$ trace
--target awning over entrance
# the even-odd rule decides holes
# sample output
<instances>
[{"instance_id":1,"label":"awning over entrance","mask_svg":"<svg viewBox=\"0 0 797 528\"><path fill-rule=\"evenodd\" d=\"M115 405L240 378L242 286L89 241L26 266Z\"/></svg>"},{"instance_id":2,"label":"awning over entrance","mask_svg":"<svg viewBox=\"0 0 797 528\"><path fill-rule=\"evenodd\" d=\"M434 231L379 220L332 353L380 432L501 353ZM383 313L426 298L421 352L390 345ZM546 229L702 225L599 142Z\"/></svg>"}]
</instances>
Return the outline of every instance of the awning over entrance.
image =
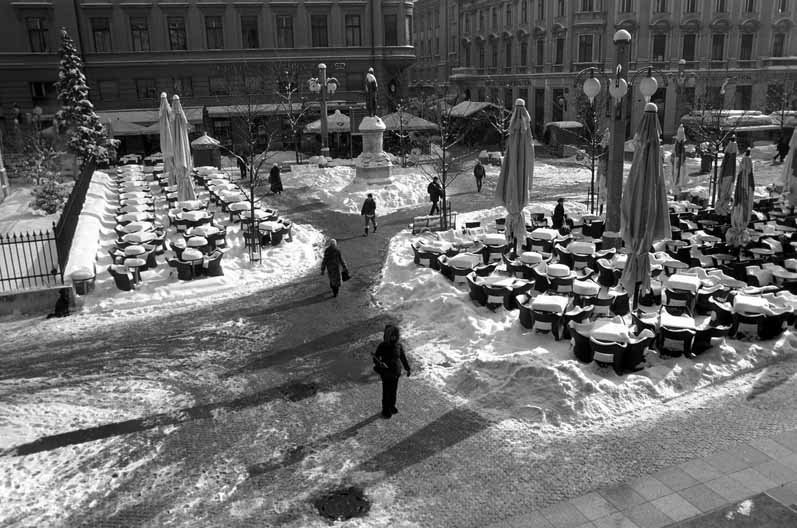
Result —
<instances>
[{"instance_id":1,"label":"awning over entrance","mask_svg":"<svg viewBox=\"0 0 797 528\"><path fill-rule=\"evenodd\" d=\"M111 135L116 136L147 135L155 135L159 134L158 115L158 109L146 110L128 110L106 111L97 112L102 124L110 129ZM201 124L203 120L203 107L183 107L189 124Z\"/></svg>"}]
</instances>

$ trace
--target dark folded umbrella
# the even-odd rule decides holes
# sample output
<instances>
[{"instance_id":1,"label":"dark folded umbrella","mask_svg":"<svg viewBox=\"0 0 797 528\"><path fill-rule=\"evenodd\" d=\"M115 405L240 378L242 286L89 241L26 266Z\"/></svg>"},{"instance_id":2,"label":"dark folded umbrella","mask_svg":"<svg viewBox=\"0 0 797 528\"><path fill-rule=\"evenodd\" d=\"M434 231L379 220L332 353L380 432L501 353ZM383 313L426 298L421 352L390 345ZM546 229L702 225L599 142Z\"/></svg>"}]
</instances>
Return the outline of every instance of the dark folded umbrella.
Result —
<instances>
[{"instance_id":1,"label":"dark folded umbrella","mask_svg":"<svg viewBox=\"0 0 797 528\"><path fill-rule=\"evenodd\" d=\"M783 176L783 191L787 196L792 207L797 206L797 129L792 134L789 144L789 151L784 163Z\"/></svg>"},{"instance_id":2,"label":"dark folded umbrella","mask_svg":"<svg viewBox=\"0 0 797 528\"><path fill-rule=\"evenodd\" d=\"M740 170L736 182L731 213L731 226L726 233L726 239L729 245L736 246L744 246L749 239L747 235L747 227L752 216L755 184L754 180L749 149L740 162Z\"/></svg>"},{"instance_id":3,"label":"dark folded umbrella","mask_svg":"<svg viewBox=\"0 0 797 528\"><path fill-rule=\"evenodd\" d=\"M635 287L639 287L644 293L650 286L650 269L649 250L654 240L670 238L671 234L665 179L660 150L660 135L661 129L658 121L657 106L653 103L646 103L644 114L635 138L635 149L631 167L622 196L621 217L621 235L630 254L621 279L621 283L627 291L634 291L637 298Z\"/></svg>"},{"instance_id":4,"label":"dark folded umbrella","mask_svg":"<svg viewBox=\"0 0 797 528\"><path fill-rule=\"evenodd\" d=\"M736 174L736 156L738 152L738 146L734 136L732 136L725 149L723 159L717 184L717 195L715 205L716 212L721 215L728 215L732 206L733 192L733 186Z\"/></svg>"}]
</instances>

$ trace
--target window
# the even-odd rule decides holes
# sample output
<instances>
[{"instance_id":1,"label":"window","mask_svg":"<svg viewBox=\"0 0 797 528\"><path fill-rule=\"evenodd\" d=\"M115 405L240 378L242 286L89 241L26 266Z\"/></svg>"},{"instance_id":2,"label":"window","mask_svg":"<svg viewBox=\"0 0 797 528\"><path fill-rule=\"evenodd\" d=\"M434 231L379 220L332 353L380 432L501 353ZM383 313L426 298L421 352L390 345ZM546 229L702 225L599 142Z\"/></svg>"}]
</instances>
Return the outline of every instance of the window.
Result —
<instances>
[{"instance_id":1,"label":"window","mask_svg":"<svg viewBox=\"0 0 797 528\"><path fill-rule=\"evenodd\" d=\"M229 95L228 85L223 77L209 77L209 92L211 96L220 96Z\"/></svg>"},{"instance_id":2,"label":"window","mask_svg":"<svg viewBox=\"0 0 797 528\"><path fill-rule=\"evenodd\" d=\"M213 133L214 137L226 142L231 141L232 135L232 131L231 120L228 118L217 118L213 120Z\"/></svg>"},{"instance_id":3,"label":"window","mask_svg":"<svg viewBox=\"0 0 797 528\"><path fill-rule=\"evenodd\" d=\"M327 16L323 14L315 14L310 16L311 28L311 43L312 47L329 47L327 24Z\"/></svg>"},{"instance_id":4,"label":"window","mask_svg":"<svg viewBox=\"0 0 797 528\"><path fill-rule=\"evenodd\" d=\"M523 99L527 106L530 102L528 98L528 88L519 88L518 91L518 98Z\"/></svg>"},{"instance_id":5,"label":"window","mask_svg":"<svg viewBox=\"0 0 797 528\"><path fill-rule=\"evenodd\" d=\"M724 60L725 34L713 34L712 37L711 56L711 60L716 61L720 61Z\"/></svg>"},{"instance_id":6,"label":"window","mask_svg":"<svg viewBox=\"0 0 797 528\"><path fill-rule=\"evenodd\" d=\"M493 43L491 46L491 66L495 68L496 67L498 66L498 47L497 43Z\"/></svg>"},{"instance_id":7,"label":"window","mask_svg":"<svg viewBox=\"0 0 797 528\"><path fill-rule=\"evenodd\" d=\"M652 38L652 60L660 62L664 61L666 53L666 42L667 38L666 34L655 34Z\"/></svg>"},{"instance_id":8,"label":"window","mask_svg":"<svg viewBox=\"0 0 797 528\"><path fill-rule=\"evenodd\" d=\"M48 51L48 23L47 19L40 17L26 17L26 24L31 52L38 53L43 53Z\"/></svg>"},{"instance_id":9,"label":"window","mask_svg":"<svg viewBox=\"0 0 797 528\"><path fill-rule=\"evenodd\" d=\"M754 0L745 0L745 12L747 13L751 13L756 11L756 1Z\"/></svg>"},{"instance_id":10,"label":"window","mask_svg":"<svg viewBox=\"0 0 797 528\"><path fill-rule=\"evenodd\" d=\"M184 17L171 16L167 18L170 47L171 50L187 50L187 45L185 21Z\"/></svg>"},{"instance_id":11,"label":"window","mask_svg":"<svg viewBox=\"0 0 797 528\"><path fill-rule=\"evenodd\" d=\"M205 21L207 45L207 49L223 49L224 45L223 40L222 16L206 16Z\"/></svg>"},{"instance_id":12,"label":"window","mask_svg":"<svg viewBox=\"0 0 797 528\"><path fill-rule=\"evenodd\" d=\"M623 13L630 13L634 12L633 4L633 0L621 0L620 5L620 12Z\"/></svg>"},{"instance_id":13,"label":"window","mask_svg":"<svg viewBox=\"0 0 797 528\"><path fill-rule=\"evenodd\" d=\"M184 97L193 97L193 90L192 81L191 77L182 77L180 78L172 78L172 84L173 92Z\"/></svg>"},{"instance_id":14,"label":"window","mask_svg":"<svg viewBox=\"0 0 797 528\"><path fill-rule=\"evenodd\" d=\"M104 17L99 17L97 18L91 18L90 21L91 28L94 47L95 52L111 52L111 36L109 19Z\"/></svg>"},{"instance_id":15,"label":"window","mask_svg":"<svg viewBox=\"0 0 797 528\"><path fill-rule=\"evenodd\" d=\"M136 79L135 81L137 97L140 100L150 100L154 101L156 98L156 85L154 79Z\"/></svg>"},{"instance_id":16,"label":"window","mask_svg":"<svg viewBox=\"0 0 797 528\"><path fill-rule=\"evenodd\" d=\"M345 15L345 31L346 45L350 47L355 46L362 46L361 37L361 22L360 15Z\"/></svg>"},{"instance_id":17,"label":"window","mask_svg":"<svg viewBox=\"0 0 797 528\"><path fill-rule=\"evenodd\" d=\"M773 37L772 46L772 57L780 57L784 56L785 33L774 33Z\"/></svg>"},{"instance_id":18,"label":"window","mask_svg":"<svg viewBox=\"0 0 797 528\"><path fill-rule=\"evenodd\" d=\"M591 62L593 59L593 35L590 34L586 35L578 35L578 62Z\"/></svg>"},{"instance_id":19,"label":"window","mask_svg":"<svg viewBox=\"0 0 797 528\"><path fill-rule=\"evenodd\" d=\"M37 99L45 98L47 94L47 90L46 83L42 82L31 82L30 85L31 94L32 98Z\"/></svg>"},{"instance_id":20,"label":"window","mask_svg":"<svg viewBox=\"0 0 797 528\"><path fill-rule=\"evenodd\" d=\"M727 9L726 0L716 0L716 11L722 13L726 12Z\"/></svg>"},{"instance_id":21,"label":"window","mask_svg":"<svg viewBox=\"0 0 797 528\"><path fill-rule=\"evenodd\" d=\"M257 16L242 16L241 19L242 44L244 48L251 49L260 48L259 39L258 20Z\"/></svg>"},{"instance_id":22,"label":"window","mask_svg":"<svg viewBox=\"0 0 797 528\"><path fill-rule=\"evenodd\" d=\"M528 23L528 4L530 0L521 0L521 23L525 24Z\"/></svg>"},{"instance_id":23,"label":"window","mask_svg":"<svg viewBox=\"0 0 797 528\"><path fill-rule=\"evenodd\" d=\"M510 26L508 25L512 25L512 7L511 3L506 5L505 14L505 25Z\"/></svg>"},{"instance_id":24,"label":"window","mask_svg":"<svg viewBox=\"0 0 797 528\"><path fill-rule=\"evenodd\" d=\"M479 68L484 69L485 67L485 49L484 45L480 46L479 47Z\"/></svg>"},{"instance_id":25,"label":"window","mask_svg":"<svg viewBox=\"0 0 797 528\"><path fill-rule=\"evenodd\" d=\"M434 53L436 56L439 55L439 50L440 46L439 45L440 41L440 37L439 36L435 36L433 40L434 40Z\"/></svg>"},{"instance_id":26,"label":"window","mask_svg":"<svg viewBox=\"0 0 797 528\"><path fill-rule=\"evenodd\" d=\"M97 87L99 94L100 100L105 101L111 101L118 100L119 96L119 90L117 81L113 80L108 80L104 81L99 81Z\"/></svg>"},{"instance_id":27,"label":"window","mask_svg":"<svg viewBox=\"0 0 797 528\"><path fill-rule=\"evenodd\" d=\"M464 23L465 33L469 33L471 32L470 19L471 18L469 14L465 14L464 19Z\"/></svg>"},{"instance_id":28,"label":"window","mask_svg":"<svg viewBox=\"0 0 797 528\"><path fill-rule=\"evenodd\" d=\"M741 35L740 42L739 59L744 61L745 60L752 60L753 45L754 41L754 35L749 33Z\"/></svg>"},{"instance_id":29,"label":"window","mask_svg":"<svg viewBox=\"0 0 797 528\"><path fill-rule=\"evenodd\" d=\"M132 51L149 51L150 47L148 23L147 18L142 16L137 16L133 17L130 17L131 37Z\"/></svg>"},{"instance_id":30,"label":"window","mask_svg":"<svg viewBox=\"0 0 797 528\"><path fill-rule=\"evenodd\" d=\"M412 35L411 31L412 21L412 15L405 15L405 45L412 45ZM456 41L455 35L452 35L452 42ZM452 49L456 46L454 45Z\"/></svg>"},{"instance_id":31,"label":"window","mask_svg":"<svg viewBox=\"0 0 797 528\"><path fill-rule=\"evenodd\" d=\"M697 11L697 0L685 0L685 12L688 13L696 13Z\"/></svg>"},{"instance_id":32,"label":"window","mask_svg":"<svg viewBox=\"0 0 797 528\"><path fill-rule=\"evenodd\" d=\"M484 31L485 19L485 15L483 10L479 10L479 31Z\"/></svg>"},{"instance_id":33,"label":"window","mask_svg":"<svg viewBox=\"0 0 797 528\"><path fill-rule=\"evenodd\" d=\"M384 17L384 40L385 38L384 46L398 46L397 31L397 15L393 14L385 14Z\"/></svg>"},{"instance_id":34,"label":"window","mask_svg":"<svg viewBox=\"0 0 797 528\"><path fill-rule=\"evenodd\" d=\"M544 10L545 4L545 0L537 0L537 7L538 5L537 14L537 18L540 20L544 19L545 9Z\"/></svg>"},{"instance_id":35,"label":"window","mask_svg":"<svg viewBox=\"0 0 797 528\"><path fill-rule=\"evenodd\" d=\"M707 103L712 107L716 108L724 105L724 94L721 93L722 89L721 86L711 86L707 88Z\"/></svg>"},{"instance_id":36,"label":"window","mask_svg":"<svg viewBox=\"0 0 797 528\"><path fill-rule=\"evenodd\" d=\"M498 28L498 12L497 10L494 6L491 10L491 26L494 30Z\"/></svg>"},{"instance_id":37,"label":"window","mask_svg":"<svg viewBox=\"0 0 797 528\"><path fill-rule=\"evenodd\" d=\"M696 46L696 42L697 34L683 34L682 57L683 59L690 62L695 60Z\"/></svg>"},{"instance_id":38,"label":"window","mask_svg":"<svg viewBox=\"0 0 797 528\"><path fill-rule=\"evenodd\" d=\"M734 108L744 110L750 110L752 101L752 85L737 85L735 88L735 99Z\"/></svg>"},{"instance_id":39,"label":"window","mask_svg":"<svg viewBox=\"0 0 797 528\"><path fill-rule=\"evenodd\" d=\"M464 53L464 66L469 67L471 66L471 53L470 55L471 50L470 46L466 44L463 49Z\"/></svg>"},{"instance_id":40,"label":"window","mask_svg":"<svg viewBox=\"0 0 797 528\"><path fill-rule=\"evenodd\" d=\"M527 40L520 43L520 65L524 67L528 65L528 44Z\"/></svg>"},{"instance_id":41,"label":"window","mask_svg":"<svg viewBox=\"0 0 797 528\"><path fill-rule=\"evenodd\" d=\"M512 66L512 44L511 40L507 40L505 44L505 69L510 70Z\"/></svg>"},{"instance_id":42,"label":"window","mask_svg":"<svg viewBox=\"0 0 797 528\"><path fill-rule=\"evenodd\" d=\"M565 0L558 0L557 3L557 16L564 16L565 14Z\"/></svg>"},{"instance_id":43,"label":"window","mask_svg":"<svg viewBox=\"0 0 797 528\"><path fill-rule=\"evenodd\" d=\"M667 12L667 0L655 0L655 12L659 13L663 13Z\"/></svg>"},{"instance_id":44,"label":"window","mask_svg":"<svg viewBox=\"0 0 797 528\"><path fill-rule=\"evenodd\" d=\"M593 0L581 0L581 11L584 12L590 12L594 11L594 4Z\"/></svg>"},{"instance_id":45,"label":"window","mask_svg":"<svg viewBox=\"0 0 797 528\"><path fill-rule=\"evenodd\" d=\"M536 42L536 57L535 64L538 66L543 66L544 62L544 53L545 41L542 39L538 39Z\"/></svg>"},{"instance_id":46,"label":"window","mask_svg":"<svg viewBox=\"0 0 797 528\"><path fill-rule=\"evenodd\" d=\"M778 13L784 13L788 12L788 0L778 0Z\"/></svg>"},{"instance_id":47,"label":"window","mask_svg":"<svg viewBox=\"0 0 797 528\"><path fill-rule=\"evenodd\" d=\"M563 64L564 60L563 59L564 56L565 40L564 38L557 38L556 40L555 57L554 64L559 65Z\"/></svg>"},{"instance_id":48,"label":"window","mask_svg":"<svg viewBox=\"0 0 797 528\"><path fill-rule=\"evenodd\" d=\"M293 17L289 15L276 15L277 37L276 44L278 48L294 48L293 27Z\"/></svg>"}]
</instances>

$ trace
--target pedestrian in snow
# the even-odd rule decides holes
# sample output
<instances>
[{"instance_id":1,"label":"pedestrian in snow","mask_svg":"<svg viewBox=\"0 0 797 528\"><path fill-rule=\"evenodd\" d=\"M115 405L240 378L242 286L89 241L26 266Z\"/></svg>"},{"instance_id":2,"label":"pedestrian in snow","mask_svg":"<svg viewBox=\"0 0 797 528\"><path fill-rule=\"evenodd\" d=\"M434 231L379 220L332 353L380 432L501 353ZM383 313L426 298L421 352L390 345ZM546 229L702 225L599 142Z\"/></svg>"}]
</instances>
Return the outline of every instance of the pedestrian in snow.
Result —
<instances>
[{"instance_id":1,"label":"pedestrian in snow","mask_svg":"<svg viewBox=\"0 0 797 528\"><path fill-rule=\"evenodd\" d=\"M236 159L240 174L240 179L242 180L246 180L247 178L246 162L240 157L237 157Z\"/></svg>"},{"instance_id":2,"label":"pedestrian in snow","mask_svg":"<svg viewBox=\"0 0 797 528\"><path fill-rule=\"evenodd\" d=\"M773 164L778 163L778 158L780 158L780 163L784 162L789 150L789 143L787 138L785 134L781 134L776 144L776 154L773 160Z\"/></svg>"},{"instance_id":3,"label":"pedestrian in snow","mask_svg":"<svg viewBox=\"0 0 797 528\"><path fill-rule=\"evenodd\" d=\"M373 354L374 368L380 375L382 383L382 417L388 419L393 415L398 413L396 406L396 400L398 381L401 375L402 365L408 377L412 374L402 345L399 340L399 328L391 324L385 326L383 340Z\"/></svg>"},{"instance_id":4,"label":"pedestrian in snow","mask_svg":"<svg viewBox=\"0 0 797 528\"><path fill-rule=\"evenodd\" d=\"M565 213L563 205L564 199L559 197L552 216L553 229L560 229L564 225L565 219Z\"/></svg>"},{"instance_id":5,"label":"pedestrian in snow","mask_svg":"<svg viewBox=\"0 0 797 528\"><path fill-rule=\"evenodd\" d=\"M443 192L441 185L440 185L438 177L434 176L432 183L431 181L427 187L427 190L432 206L430 210L429 215L435 214L435 212L440 213L438 202Z\"/></svg>"},{"instance_id":6,"label":"pedestrian in snow","mask_svg":"<svg viewBox=\"0 0 797 528\"><path fill-rule=\"evenodd\" d=\"M375 215L376 205L372 193L368 193L366 198L362 206L361 213L365 220L364 231L364 236L368 236L369 222L370 221L373 227L373 232L375 233L377 229L377 225L375 219Z\"/></svg>"},{"instance_id":7,"label":"pedestrian in snow","mask_svg":"<svg viewBox=\"0 0 797 528\"><path fill-rule=\"evenodd\" d=\"M477 192L480 192L482 187L482 182L485 175L485 170L483 166L479 160L477 160L474 169L474 176L476 180Z\"/></svg>"},{"instance_id":8,"label":"pedestrian in snow","mask_svg":"<svg viewBox=\"0 0 797 528\"><path fill-rule=\"evenodd\" d=\"M341 283L341 273L349 274L347 268L340 251L337 246L336 239L330 239L325 250L321 266L321 276L326 271L328 276L333 297L337 297Z\"/></svg>"},{"instance_id":9,"label":"pedestrian in snow","mask_svg":"<svg viewBox=\"0 0 797 528\"><path fill-rule=\"evenodd\" d=\"M275 162L270 170L269 177L269 181L271 192L277 194L281 194L283 188L280 173L279 165Z\"/></svg>"}]
</instances>

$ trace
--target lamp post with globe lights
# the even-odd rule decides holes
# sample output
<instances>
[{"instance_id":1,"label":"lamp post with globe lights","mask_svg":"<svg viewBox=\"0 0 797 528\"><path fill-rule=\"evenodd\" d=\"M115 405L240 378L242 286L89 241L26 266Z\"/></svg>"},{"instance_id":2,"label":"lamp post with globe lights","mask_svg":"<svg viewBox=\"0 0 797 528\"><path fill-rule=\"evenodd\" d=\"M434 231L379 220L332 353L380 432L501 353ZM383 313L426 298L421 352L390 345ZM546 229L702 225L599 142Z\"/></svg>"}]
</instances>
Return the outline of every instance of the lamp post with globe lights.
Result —
<instances>
[{"instance_id":1,"label":"lamp post with globe lights","mask_svg":"<svg viewBox=\"0 0 797 528\"><path fill-rule=\"evenodd\" d=\"M321 100L321 139L322 143L321 148L321 156L325 158L329 158L328 134L327 96L334 94L339 84L337 79L333 77L327 78L326 66L323 62L318 65L319 73L319 77L309 79L308 84L309 90L314 93L320 94Z\"/></svg>"},{"instance_id":2,"label":"lamp post with globe lights","mask_svg":"<svg viewBox=\"0 0 797 528\"><path fill-rule=\"evenodd\" d=\"M604 247L620 247L620 237L621 201L623 177L623 163L627 110L622 101L628 91L627 77L629 58L629 45L631 41L631 35L627 30L621 29L614 34L613 41L616 47L617 65L614 78L610 81L608 89L613 101L612 117L610 121L610 142L607 167L607 194L605 230L603 235Z\"/></svg>"},{"instance_id":3,"label":"lamp post with globe lights","mask_svg":"<svg viewBox=\"0 0 797 528\"><path fill-rule=\"evenodd\" d=\"M591 67L578 72L575 83L577 88L580 83L583 94L589 99L589 117L581 116L588 131L587 144L590 160L590 169L591 175L589 195L589 207L591 215L595 213L596 205L596 162L602 157L606 155L601 146L608 137L604 138L605 134L599 130L599 108L600 102L596 102L596 98L601 94L602 85L598 76L609 77L603 72ZM583 77L588 74L587 78L582 81Z\"/></svg>"}]
</instances>

